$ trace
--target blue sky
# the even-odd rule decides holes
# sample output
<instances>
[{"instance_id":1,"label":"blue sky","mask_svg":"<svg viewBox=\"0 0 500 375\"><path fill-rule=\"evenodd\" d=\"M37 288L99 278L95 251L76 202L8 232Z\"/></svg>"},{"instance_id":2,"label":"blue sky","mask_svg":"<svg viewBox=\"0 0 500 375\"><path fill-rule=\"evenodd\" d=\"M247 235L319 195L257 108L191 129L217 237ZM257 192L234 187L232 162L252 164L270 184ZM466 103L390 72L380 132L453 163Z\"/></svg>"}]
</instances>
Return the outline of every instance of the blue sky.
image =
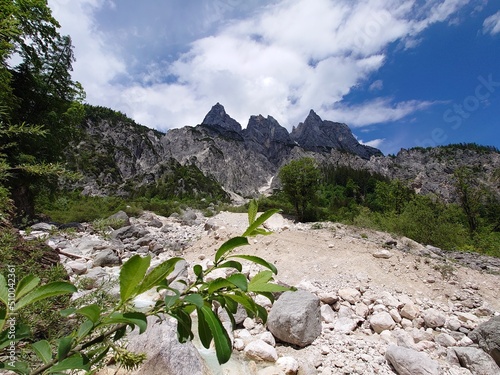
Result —
<instances>
[{"instance_id":1,"label":"blue sky","mask_svg":"<svg viewBox=\"0 0 500 375\"><path fill-rule=\"evenodd\" d=\"M73 75L86 89L88 102L122 111L141 124L161 130L200 123L213 104L220 102L229 114L245 127L251 115L271 115L289 130L304 119L313 108L323 119L347 123L360 141L379 148L386 154L398 152L400 148L470 142L500 147L500 0L233 0L49 0L49 4L64 33L72 36L77 60Z\"/></svg>"}]
</instances>

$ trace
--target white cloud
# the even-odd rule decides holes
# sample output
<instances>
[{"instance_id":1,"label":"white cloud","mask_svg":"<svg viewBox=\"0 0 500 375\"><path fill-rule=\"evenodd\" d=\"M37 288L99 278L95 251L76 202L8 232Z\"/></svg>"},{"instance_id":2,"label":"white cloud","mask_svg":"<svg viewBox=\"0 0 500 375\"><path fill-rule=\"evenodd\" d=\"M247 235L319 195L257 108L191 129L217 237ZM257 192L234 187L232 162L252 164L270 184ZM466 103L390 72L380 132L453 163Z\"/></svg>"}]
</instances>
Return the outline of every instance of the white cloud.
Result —
<instances>
[{"instance_id":1,"label":"white cloud","mask_svg":"<svg viewBox=\"0 0 500 375\"><path fill-rule=\"evenodd\" d=\"M385 138L380 138L382 139L376 139L366 142L365 142L362 140L358 139L359 143L363 145L370 146L376 148L380 148L380 146L384 144Z\"/></svg>"},{"instance_id":2,"label":"white cloud","mask_svg":"<svg viewBox=\"0 0 500 375\"><path fill-rule=\"evenodd\" d=\"M488 33L492 35L494 35L498 33L500 33L500 11L498 11L498 12L486 18L483 24L483 31L485 34Z\"/></svg>"},{"instance_id":3,"label":"white cloud","mask_svg":"<svg viewBox=\"0 0 500 375\"><path fill-rule=\"evenodd\" d=\"M337 104L334 108L324 111L320 114L322 118L333 118L337 121L348 123L351 127L360 127L373 124L396 121L401 119L417 111L423 110L437 103L438 102L422 101L413 100L395 103L389 98L379 98L362 104L349 106L344 104Z\"/></svg>"},{"instance_id":4,"label":"white cloud","mask_svg":"<svg viewBox=\"0 0 500 375\"><path fill-rule=\"evenodd\" d=\"M213 27L213 21L208 15L200 20L212 25L202 28L211 34L201 37L199 28L193 35L197 35L183 54L170 56L165 51L157 61L152 61L149 52L147 59L136 46L127 52L127 43L137 43L130 33L125 38L112 38L96 25L95 14L106 7L125 5L107 0L49 0L55 16L62 24L64 33L69 33L73 38L77 60L74 77L82 83L88 94L88 101L123 111L140 123L161 129L198 124L216 101L224 105L228 113L244 126L251 114L271 115L288 128L303 120L312 107L325 118L345 122L350 125L361 126L387 121L395 121L428 106L430 102L412 101L397 103L382 99L355 106L344 103L344 97L381 67L386 59L385 50L390 43L400 41L404 43L418 40L418 34L432 23L445 21L469 0L428 0L422 8L412 0L317 0L313 2L305 0L284 0L264 6L257 1L246 19L239 16L222 23L216 31ZM155 35L154 30L148 30L152 50L161 51L170 47L172 41L160 32ZM138 17L145 23L133 26L137 33L155 25L157 21L148 22L147 17ZM190 24L181 23L171 26L189 28ZM226 13L212 15L219 21ZM373 88L382 87L376 80ZM139 47L145 50L149 48L147 44Z\"/></svg>"},{"instance_id":5,"label":"white cloud","mask_svg":"<svg viewBox=\"0 0 500 375\"><path fill-rule=\"evenodd\" d=\"M369 89L371 91L375 91L382 90L383 88L383 81L381 80L377 80L370 84Z\"/></svg>"}]
</instances>

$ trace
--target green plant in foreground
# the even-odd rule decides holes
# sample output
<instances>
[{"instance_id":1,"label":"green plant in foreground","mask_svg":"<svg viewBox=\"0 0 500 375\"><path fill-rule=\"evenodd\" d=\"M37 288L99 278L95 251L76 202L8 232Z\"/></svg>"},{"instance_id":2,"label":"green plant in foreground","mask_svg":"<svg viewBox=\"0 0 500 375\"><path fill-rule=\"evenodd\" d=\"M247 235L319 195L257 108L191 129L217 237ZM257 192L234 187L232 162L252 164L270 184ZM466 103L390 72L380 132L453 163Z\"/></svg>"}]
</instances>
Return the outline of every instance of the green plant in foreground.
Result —
<instances>
[{"instance_id":1,"label":"green plant in foreground","mask_svg":"<svg viewBox=\"0 0 500 375\"><path fill-rule=\"evenodd\" d=\"M60 312L65 316L80 318L79 325L73 332L54 343L44 340L33 342L27 346L34 354L28 358L37 358L28 362L19 361L16 355L16 343L29 339L29 328L16 324L15 317L18 311L27 305L52 296L75 292L77 288L66 282L57 282L39 286L39 279L30 275L17 282L12 281L11 273L0 277L0 356L6 355L8 360L0 364L0 368L11 370L19 374L38 374L61 373L67 370L84 370L90 372L99 367L109 352L119 364L128 369L136 368L145 358L142 354L131 353L120 347L119 342L129 331L138 328L141 334L147 329L147 316L170 315L178 321L177 330L179 340L183 342L194 338L191 315L196 311L198 319L197 328L201 342L207 348L214 342L218 362L223 363L228 361L232 352L230 339L218 316L214 311L215 304L224 308L233 322L238 305L242 305L250 316L267 321L267 310L255 302L252 296L259 293L274 302L273 293L292 289L272 282L277 270L274 265L257 256L234 254L233 249L249 244L248 237L271 234L260 226L278 210L269 210L257 217L257 203L251 202L248 214L249 226L242 235L227 240L216 252L213 266L205 270L199 265L192 267L197 279L182 292L170 286L167 278L181 258L171 258L150 270L150 256L142 257L134 255L122 266L119 277L120 301L109 309L94 303ZM167 291L166 296L156 302L155 306L146 312L136 310L133 303L134 298L153 288ZM250 280L243 274L240 259L250 261L265 268ZM206 276L215 270L231 268L236 271L226 278L206 281Z\"/></svg>"}]
</instances>

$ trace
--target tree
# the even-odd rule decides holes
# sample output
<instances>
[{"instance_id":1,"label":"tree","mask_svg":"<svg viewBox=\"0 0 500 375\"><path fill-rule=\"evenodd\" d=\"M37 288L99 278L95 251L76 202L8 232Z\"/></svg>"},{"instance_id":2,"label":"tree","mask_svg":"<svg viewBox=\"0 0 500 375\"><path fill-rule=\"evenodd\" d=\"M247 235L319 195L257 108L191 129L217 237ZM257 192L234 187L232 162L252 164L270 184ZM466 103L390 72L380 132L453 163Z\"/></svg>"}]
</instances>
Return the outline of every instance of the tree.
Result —
<instances>
[{"instance_id":1,"label":"tree","mask_svg":"<svg viewBox=\"0 0 500 375\"><path fill-rule=\"evenodd\" d=\"M70 36L60 36L57 30L59 25L53 17L46 0L0 0L0 140L1 144L0 157L3 166L0 171L0 182L10 193L15 205L18 216L34 216L34 196L41 186L49 186L64 170L61 164L63 150L76 133L76 126L83 119L84 111L82 104L83 90L78 82L72 81L70 74L74 57ZM12 61L21 61L15 66L10 65ZM15 54L17 59L10 59Z\"/></svg>"},{"instance_id":2,"label":"tree","mask_svg":"<svg viewBox=\"0 0 500 375\"><path fill-rule=\"evenodd\" d=\"M481 204L481 198L483 194L481 187L470 168L466 167L462 167L457 169L454 173L455 181L455 187L460 205L466 215L469 232L472 238L478 229L479 221L479 215Z\"/></svg>"},{"instance_id":3,"label":"tree","mask_svg":"<svg viewBox=\"0 0 500 375\"><path fill-rule=\"evenodd\" d=\"M317 191L319 186L320 172L313 158L304 158L292 161L280 169L279 175L282 185L282 189L294 207L299 220L301 221L305 219L306 210L311 203L315 202L317 195Z\"/></svg>"}]
</instances>

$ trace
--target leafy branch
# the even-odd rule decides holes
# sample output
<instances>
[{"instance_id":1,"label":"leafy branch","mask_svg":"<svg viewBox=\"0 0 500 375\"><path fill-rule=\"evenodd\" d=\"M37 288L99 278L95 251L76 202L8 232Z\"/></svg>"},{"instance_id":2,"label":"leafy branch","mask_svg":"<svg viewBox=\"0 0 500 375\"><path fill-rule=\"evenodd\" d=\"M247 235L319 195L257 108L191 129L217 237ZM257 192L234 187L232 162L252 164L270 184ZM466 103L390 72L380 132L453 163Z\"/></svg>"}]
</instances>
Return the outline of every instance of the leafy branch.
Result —
<instances>
[{"instance_id":1,"label":"leafy branch","mask_svg":"<svg viewBox=\"0 0 500 375\"><path fill-rule=\"evenodd\" d=\"M131 330L138 328L140 334L147 330L147 316L173 316L177 321L177 336L182 343L194 338L192 314L196 311L198 323L197 328L201 343L207 348L214 342L217 358L220 363L228 362L232 352L231 340L214 308L219 306L226 311L234 325L234 317L240 304L249 315L265 322L268 318L266 309L254 301L254 296L260 294L274 302L273 293L292 289L272 282L277 270L273 264L258 256L235 254L234 249L249 244L248 237L259 235L267 235L272 233L262 228L262 224L279 210L269 210L257 217L257 203L251 201L248 214L249 225L242 236L231 238L220 246L215 255L214 265L204 270L199 264L192 267L196 279L182 291L170 285L168 278L181 258L173 257L150 270L151 257L134 255L122 266L119 277L120 298L116 305L109 309L93 304L61 311L62 316L79 318L79 325L70 335L60 338L55 345L43 340L32 343L29 347L37 359L34 363L17 361L2 363L0 367L25 375L60 373L66 370L80 370L91 371L97 368L111 351L116 362L128 369L137 368L145 359L145 355L128 352L119 345L120 340ZM14 294L4 276L0 276L0 301L4 306L0 306L0 355L10 344L13 336L16 342L29 338L29 328L16 323L15 334L10 336L11 328L7 323L21 308L48 297L75 292L77 288L66 282L59 282L38 286L40 280L33 276L28 276L19 281ZM154 288L158 291L165 291L165 296L157 301L149 311L138 311L133 304L135 297ZM266 268L250 279L242 272L243 266L240 260L245 260ZM234 272L226 278L220 277L209 281L207 275L218 269L232 268Z\"/></svg>"}]
</instances>

